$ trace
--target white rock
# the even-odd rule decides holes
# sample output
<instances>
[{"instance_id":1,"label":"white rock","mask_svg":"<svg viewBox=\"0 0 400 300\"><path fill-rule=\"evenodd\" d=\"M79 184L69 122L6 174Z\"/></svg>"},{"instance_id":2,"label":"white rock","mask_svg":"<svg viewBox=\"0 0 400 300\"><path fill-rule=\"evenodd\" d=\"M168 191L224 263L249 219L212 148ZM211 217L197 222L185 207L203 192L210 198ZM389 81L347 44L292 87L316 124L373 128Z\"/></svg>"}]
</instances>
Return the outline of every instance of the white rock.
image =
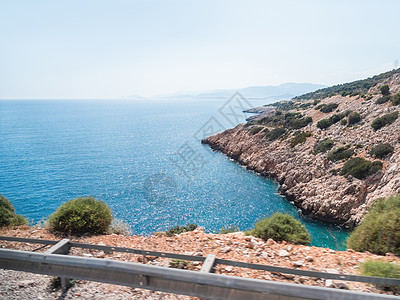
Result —
<instances>
[{"instance_id":1,"label":"white rock","mask_svg":"<svg viewBox=\"0 0 400 300\"><path fill-rule=\"evenodd\" d=\"M315 259L311 256L306 256L305 259L305 261L309 262L313 262L314 260Z\"/></svg>"},{"instance_id":2,"label":"white rock","mask_svg":"<svg viewBox=\"0 0 400 300\"><path fill-rule=\"evenodd\" d=\"M281 250L278 252L278 256L283 257L289 257L290 255L291 254L287 251L285 250Z\"/></svg>"},{"instance_id":3,"label":"white rock","mask_svg":"<svg viewBox=\"0 0 400 300\"><path fill-rule=\"evenodd\" d=\"M293 263L292 263L294 267L302 267L304 263L301 261L293 261Z\"/></svg>"},{"instance_id":4,"label":"white rock","mask_svg":"<svg viewBox=\"0 0 400 300\"><path fill-rule=\"evenodd\" d=\"M18 285L20 288L29 286L33 286L35 283L35 281L33 280L22 280L24 281L20 281L18 284Z\"/></svg>"},{"instance_id":5,"label":"white rock","mask_svg":"<svg viewBox=\"0 0 400 300\"><path fill-rule=\"evenodd\" d=\"M329 288L333 288L334 287L334 283L333 280L329 279L328 278L325 282L325 287Z\"/></svg>"},{"instance_id":6,"label":"white rock","mask_svg":"<svg viewBox=\"0 0 400 300\"><path fill-rule=\"evenodd\" d=\"M232 272L233 268L232 266L227 266L229 267L225 267L225 271L230 272Z\"/></svg>"}]
</instances>

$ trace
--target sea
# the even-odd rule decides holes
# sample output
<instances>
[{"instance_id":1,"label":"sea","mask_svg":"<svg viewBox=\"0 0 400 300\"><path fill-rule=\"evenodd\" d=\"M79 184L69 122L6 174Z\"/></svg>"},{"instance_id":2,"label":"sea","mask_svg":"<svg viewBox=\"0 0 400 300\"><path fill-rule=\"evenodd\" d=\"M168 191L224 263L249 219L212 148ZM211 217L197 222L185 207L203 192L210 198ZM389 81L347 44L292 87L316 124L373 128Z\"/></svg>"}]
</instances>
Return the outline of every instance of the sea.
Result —
<instances>
[{"instance_id":1,"label":"sea","mask_svg":"<svg viewBox=\"0 0 400 300\"><path fill-rule=\"evenodd\" d=\"M194 223L204 227L206 232L218 232L223 228L235 227L245 231L253 228L256 222L277 212L288 213L301 221L312 235L312 246L327 247L337 250L344 250L348 232L336 226L312 220L303 216L295 206L278 193L278 183L248 170L221 154L200 143L201 138L244 122L248 114L229 113L229 99L140 99L98 99L72 100L0 100L0 193L12 202L17 212L28 218L31 224L44 220L64 202L78 197L91 196L104 201L110 206L115 218L123 220L129 224L135 234L145 235L166 230L174 226ZM265 101L247 100L254 107L264 105Z\"/></svg>"}]
</instances>

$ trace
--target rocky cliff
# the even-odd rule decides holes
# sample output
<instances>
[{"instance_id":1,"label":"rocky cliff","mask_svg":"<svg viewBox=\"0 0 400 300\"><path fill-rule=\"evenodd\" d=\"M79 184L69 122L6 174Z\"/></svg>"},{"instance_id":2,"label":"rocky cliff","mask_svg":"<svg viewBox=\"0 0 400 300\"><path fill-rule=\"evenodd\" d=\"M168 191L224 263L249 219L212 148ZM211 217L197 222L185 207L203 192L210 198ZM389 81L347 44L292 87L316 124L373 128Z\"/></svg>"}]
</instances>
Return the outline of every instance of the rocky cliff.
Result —
<instances>
[{"instance_id":1,"label":"rocky cliff","mask_svg":"<svg viewBox=\"0 0 400 300\"><path fill-rule=\"evenodd\" d=\"M396 117L395 121L376 130L371 125L375 119L399 110L400 106L393 100L400 91L400 73L395 72L368 88L366 92L355 91L330 94L328 98L318 99L318 93L308 99L298 97L288 104L275 106L276 117L265 117L258 121L240 125L205 139L202 142L234 159L239 163L265 176L275 178L280 184L279 191L298 206L304 214L316 219L345 225L351 227L359 223L368 207L377 199L400 193L400 142L400 119ZM342 166L352 158L332 159L334 150L351 149L352 157L362 157L369 163L376 162L382 168L362 176L354 176L344 173ZM371 153L371 149L382 143L388 144L393 148L393 152L379 158ZM322 141L332 141L331 149L317 153L316 148ZM284 128L284 133L276 139L271 134L275 127ZM386 100L379 89L386 84L391 88ZM332 124L326 128L317 122L326 119ZM356 113L360 116L361 121L348 120ZM300 123L308 117L312 117L312 123ZM291 118L299 120L300 122L287 122ZM295 142L300 133L304 136ZM330 103L333 110L323 108L329 108Z\"/></svg>"}]
</instances>

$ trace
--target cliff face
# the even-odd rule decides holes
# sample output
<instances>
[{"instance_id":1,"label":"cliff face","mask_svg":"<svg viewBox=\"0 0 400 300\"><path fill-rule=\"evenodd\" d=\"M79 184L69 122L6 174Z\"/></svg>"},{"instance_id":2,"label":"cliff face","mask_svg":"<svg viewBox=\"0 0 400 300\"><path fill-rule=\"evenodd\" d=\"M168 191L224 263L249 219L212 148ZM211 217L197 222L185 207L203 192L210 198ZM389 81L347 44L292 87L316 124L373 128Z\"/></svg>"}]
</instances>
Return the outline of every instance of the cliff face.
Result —
<instances>
[{"instance_id":1,"label":"cliff face","mask_svg":"<svg viewBox=\"0 0 400 300\"><path fill-rule=\"evenodd\" d=\"M320 103L311 105L314 100L300 101L299 104L310 103L305 109L295 109L288 112L299 112L305 117L312 117L313 123L301 129L312 133L303 143L290 148L290 141L294 136L295 130L291 130L287 136L272 142L267 140L266 133L262 130L255 134L250 131L252 126L241 125L205 139L201 142L208 144L214 149L220 151L248 168L268 177L275 178L281 185L279 191L302 210L304 214L320 220L353 226L360 222L365 211L377 199L399 193L400 189L400 146L399 142L400 132L400 119L376 131L371 126L372 121L376 118L392 112L400 110L400 106L394 106L390 101L382 104L376 104L376 100L383 96L378 92L381 85L388 83L392 96L400 91L400 74L396 74L371 88L366 96L342 96L338 95L323 99ZM345 161L332 161L327 158L328 153L313 154L313 149L317 142L329 137L334 143L333 149L346 145L355 150L354 156L362 157L370 161L379 160L368 155L371 148L381 143L387 143L394 147L394 152L381 160L384 168L362 180L349 176L343 176L334 172L342 167ZM360 113L361 121L353 126L346 126L338 122L323 130L319 129L316 125L319 120L328 118L334 114L344 113L349 110ZM335 103L339 105L333 112L324 113L317 109L317 105ZM256 125L271 129L268 125L260 123Z\"/></svg>"}]
</instances>

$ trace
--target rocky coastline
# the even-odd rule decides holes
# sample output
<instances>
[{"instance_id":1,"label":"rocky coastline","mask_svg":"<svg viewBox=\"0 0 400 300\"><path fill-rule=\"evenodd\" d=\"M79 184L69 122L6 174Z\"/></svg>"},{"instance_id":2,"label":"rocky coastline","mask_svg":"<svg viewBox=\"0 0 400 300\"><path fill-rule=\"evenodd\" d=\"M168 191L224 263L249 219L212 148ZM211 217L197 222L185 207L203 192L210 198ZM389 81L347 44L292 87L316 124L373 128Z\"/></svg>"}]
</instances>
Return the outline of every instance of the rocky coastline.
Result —
<instances>
[{"instance_id":1,"label":"rocky coastline","mask_svg":"<svg viewBox=\"0 0 400 300\"><path fill-rule=\"evenodd\" d=\"M207 144L213 149L223 153L248 169L277 180L280 185L279 191L297 206L305 215L318 220L338 224L351 228L360 223L365 212L377 199L400 193L400 141L399 137L400 127L400 119L396 119L393 123L378 130L372 128L371 123L377 118L400 110L400 106L393 105L391 101L379 103L381 96L379 90L382 85L388 84L392 94L400 92L400 73L394 75L369 89L367 96L353 95L346 96L336 95L319 100L296 100L294 108L283 112L291 114L301 114L304 118L311 117L313 122L301 129L309 133L305 141L293 146L290 142L300 130L291 130L279 139L271 141L266 138L266 133L274 128L259 122L254 124L247 123L203 139L202 143ZM335 143L333 148L348 147L354 151L353 157L365 158L369 161L379 161L383 168L367 178L359 179L350 176L342 176L339 171L343 166L346 160L332 161L328 159L328 153L314 153L315 144L325 139L330 139ZM317 125L320 120L332 118L335 114L343 114L347 111L356 112L361 116L361 121L351 126L345 126L338 121L325 129L320 129ZM394 150L390 155L379 159L370 154L370 149L382 143L390 144ZM317 110L318 105L338 104L336 109L327 113ZM262 127L255 130L251 129L255 127Z\"/></svg>"}]
</instances>

